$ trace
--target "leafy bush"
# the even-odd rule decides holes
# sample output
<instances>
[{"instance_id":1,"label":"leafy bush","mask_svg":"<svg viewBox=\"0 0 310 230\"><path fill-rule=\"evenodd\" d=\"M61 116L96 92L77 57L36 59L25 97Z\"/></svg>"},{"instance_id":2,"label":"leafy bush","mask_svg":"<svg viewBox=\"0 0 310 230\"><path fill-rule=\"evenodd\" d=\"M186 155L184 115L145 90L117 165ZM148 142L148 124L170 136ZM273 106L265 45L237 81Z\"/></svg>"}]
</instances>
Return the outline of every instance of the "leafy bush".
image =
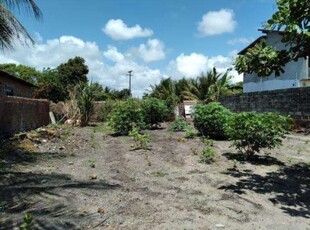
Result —
<instances>
[{"instance_id":1,"label":"leafy bush","mask_svg":"<svg viewBox=\"0 0 310 230\"><path fill-rule=\"evenodd\" d=\"M109 120L111 113L113 109L113 107L116 102L112 100L106 100L103 105L100 111L99 110L98 119L101 122L105 122Z\"/></svg>"},{"instance_id":2,"label":"leafy bush","mask_svg":"<svg viewBox=\"0 0 310 230\"><path fill-rule=\"evenodd\" d=\"M132 99L127 99L129 100L116 102L114 107L111 113L111 118L110 116L109 124L117 134L128 135L129 132L135 127L140 130L140 129L144 128L143 116L140 104L140 102L136 100Z\"/></svg>"},{"instance_id":3,"label":"leafy bush","mask_svg":"<svg viewBox=\"0 0 310 230\"><path fill-rule=\"evenodd\" d=\"M229 127L227 132L237 149L249 156L259 152L263 148L273 149L277 146L281 145L282 139L288 132L291 128L292 124L292 119L288 117L279 115L274 113L261 113L245 112L243 113L237 114L230 120Z\"/></svg>"},{"instance_id":4,"label":"leafy bush","mask_svg":"<svg viewBox=\"0 0 310 230\"><path fill-rule=\"evenodd\" d=\"M205 147L202 152L202 155L200 157L200 162L203 163L209 163L213 162L216 155L216 154L215 150L209 147Z\"/></svg>"},{"instance_id":5,"label":"leafy bush","mask_svg":"<svg viewBox=\"0 0 310 230\"><path fill-rule=\"evenodd\" d=\"M233 114L232 112L223 106L219 103L215 102L213 102L206 105L197 105L194 107L194 111L193 115L194 119L193 121L196 128L201 134L210 138L215 139L227 139L226 130L228 122L231 118Z\"/></svg>"},{"instance_id":6,"label":"leafy bush","mask_svg":"<svg viewBox=\"0 0 310 230\"><path fill-rule=\"evenodd\" d=\"M188 124L185 119L186 118L182 117L178 116L179 117L176 117L174 121L171 123L170 130L175 131L173 132L178 132L185 131L185 130L188 126Z\"/></svg>"},{"instance_id":7,"label":"leafy bush","mask_svg":"<svg viewBox=\"0 0 310 230\"><path fill-rule=\"evenodd\" d=\"M151 139L150 135L144 134L140 134L138 129L136 128L133 129L133 130L129 132L129 136L132 137L135 143L134 147L137 149L144 149L144 150L148 149L148 144L151 140Z\"/></svg>"},{"instance_id":8,"label":"leafy bush","mask_svg":"<svg viewBox=\"0 0 310 230\"><path fill-rule=\"evenodd\" d=\"M168 114L168 109L164 101L160 100L156 98L147 98L142 101L141 106L143 117L145 124L150 126L159 125L160 122L163 122Z\"/></svg>"}]
</instances>

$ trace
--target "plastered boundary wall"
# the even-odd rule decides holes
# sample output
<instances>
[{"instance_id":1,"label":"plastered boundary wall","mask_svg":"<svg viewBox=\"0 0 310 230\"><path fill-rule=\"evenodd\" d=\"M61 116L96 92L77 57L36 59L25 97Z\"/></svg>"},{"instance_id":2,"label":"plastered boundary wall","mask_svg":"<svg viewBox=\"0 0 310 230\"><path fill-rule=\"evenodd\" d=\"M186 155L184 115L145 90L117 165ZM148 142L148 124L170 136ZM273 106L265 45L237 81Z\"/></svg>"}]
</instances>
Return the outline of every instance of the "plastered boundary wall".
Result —
<instances>
[{"instance_id":1,"label":"plastered boundary wall","mask_svg":"<svg viewBox=\"0 0 310 230\"><path fill-rule=\"evenodd\" d=\"M298 120L307 122L309 125L310 121L310 87L304 87L300 88L295 88L278 90L247 93L227 96L221 96L218 101L226 107L235 112L255 111L258 112L276 112L285 115L290 115L294 118Z\"/></svg>"},{"instance_id":2,"label":"plastered boundary wall","mask_svg":"<svg viewBox=\"0 0 310 230\"><path fill-rule=\"evenodd\" d=\"M49 124L49 101L42 99L32 99L28 98L12 97L0 96L0 135L7 136L11 135L18 132L34 129L39 127L44 126Z\"/></svg>"}]
</instances>

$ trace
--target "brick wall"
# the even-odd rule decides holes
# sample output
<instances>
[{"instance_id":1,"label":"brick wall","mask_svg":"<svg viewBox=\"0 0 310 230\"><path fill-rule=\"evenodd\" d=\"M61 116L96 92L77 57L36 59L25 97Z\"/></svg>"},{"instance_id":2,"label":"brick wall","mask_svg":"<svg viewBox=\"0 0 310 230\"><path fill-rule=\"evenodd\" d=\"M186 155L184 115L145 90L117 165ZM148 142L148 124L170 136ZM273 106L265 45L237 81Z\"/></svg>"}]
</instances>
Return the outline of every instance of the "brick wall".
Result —
<instances>
[{"instance_id":1,"label":"brick wall","mask_svg":"<svg viewBox=\"0 0 310 230\"><path fill-rule=\"evenodd\" d=\"M0 96L5 96L5 91L4 93L5 87L6 85L12 88L13 88L13 96L20 97L24 97L31 98L34 90L35 88L33 85L10 75L6 73L4 73L0 71Z\"/></svg>"},{"instance_id":2,"label":"brick wall","mask_svg":"<svg viewBox=\"0 0 310 230\"><path fill-rule=\"evenodd\" d=\"M34 129L45 125L49 124L49 101L41 99L33 99L13 97L0 96L0 135L11 135L17 132Z\"/></svg>"},{"instance_id":3,"label":"brick wall","mask_svg":"<svg viewBox=\"0 0 310 230\"><path fill-rule=\"evenodd\" d=\"M308 121L310 122L310 87L305 87L301 88L296 88L280 90L267 91L248 93L234 95L228 96L221 96L219 100L224 106L236 112L250 111L263 112L275 112L286 115L290 115L297 119Z\"/></svg>"}]
</instances>

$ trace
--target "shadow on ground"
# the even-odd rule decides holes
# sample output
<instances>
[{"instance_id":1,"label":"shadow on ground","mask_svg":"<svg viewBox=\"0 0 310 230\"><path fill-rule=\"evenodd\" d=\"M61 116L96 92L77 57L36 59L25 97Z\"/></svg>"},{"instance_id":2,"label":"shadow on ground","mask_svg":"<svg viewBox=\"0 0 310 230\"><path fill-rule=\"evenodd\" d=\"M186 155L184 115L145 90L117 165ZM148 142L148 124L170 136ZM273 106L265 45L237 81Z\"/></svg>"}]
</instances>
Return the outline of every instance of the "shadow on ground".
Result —
<instances>
[{"instance_id":1,"label":"shadow on ground","mask_svg":"<svg viewBox=\"0 0 310 230\"><path fill-rule=\"evenodd\" d=\"M116 184L111 184L103 180L98 180L80 181L73 178L69 174L46 173L24 172L18 172L14 170L14 166L21 164L33 164L40 160L45 160L51 157L64 157L60 153L20 153L13 152L1 156L2 164L0 170L0 229L13 229L20 226L22 219L24 213L31 213L35 221L34 229L79 229L81 221L88 222L84 219L94 214L83 213L72 206L71 201L76 198L73 195L79 190L91 190L102 191L119 188L120 186Z\"/></svg>"},{"instance_id":2,"label":"shadow on ground","mask_svg":"<svg viewBox=\"0 0 310 230\"><path fill-rule=\"evenodd\" d=\"M285 164L274 157L266 155L254 155L247 158L246 159L245 154L241 153L224 153L223 156L224 156L229 160L235 160L239 162L240 163L249 163L253 165L263 165L267 166L274 165L284 166Z\"/></svg>"},{"instance_id":3,"label":"shadow on ground","mask_svg":"<svg viewBox=\"0 0 310 230\"><path fill-rule=\"evenodd\" d=\"M239 194L243 194L250 190L262 194L270 193L273 197L268 200L278 206L286 213L292 216L298 216L308 218L310 218L310 170L308 165L300 163L294 165L281 167L279 171L268 173L264 176L253 173L251 170L241 171L237 169L229 169L224 173L234 177L239 178L239 181L234 184L227 185L219 187L218 189L229 190Z\"/></svg>"}]
</instances>

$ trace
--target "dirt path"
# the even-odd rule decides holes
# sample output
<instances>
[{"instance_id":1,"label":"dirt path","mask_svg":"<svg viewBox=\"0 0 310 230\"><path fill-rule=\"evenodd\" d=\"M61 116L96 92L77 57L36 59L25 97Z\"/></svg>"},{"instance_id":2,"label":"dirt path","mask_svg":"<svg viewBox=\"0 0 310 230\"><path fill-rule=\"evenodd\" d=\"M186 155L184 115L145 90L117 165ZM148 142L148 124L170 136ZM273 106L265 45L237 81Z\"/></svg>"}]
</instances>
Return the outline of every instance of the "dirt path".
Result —
<instances>
[{"instance_id":1,"label":"dirt path","mask_svg":"<svg viewBox=\"0 0 310 230\"><path fill-rule=\"evenodd\" d=\"M132 141L130 137L113 137L102 126L81 129L73 128L67 137L40 144L38 153L20 153L5 160L0 172L0 216L2 229L13 229L21 224L23 213L28 212L34 216L36 229L186 229L310 229L310 172L309 167L310 157L310 137L291 136L285 140L284 146L250 162L245 160L231 147L229 142L215 142L213 147L218 154L214 163L210 164L198 163L200 153L205 144L198 138L186 140L183 133L171 133L167 129L148 131L152 138L149 150L131 150Z\"/></svg>"}]
</instances>

